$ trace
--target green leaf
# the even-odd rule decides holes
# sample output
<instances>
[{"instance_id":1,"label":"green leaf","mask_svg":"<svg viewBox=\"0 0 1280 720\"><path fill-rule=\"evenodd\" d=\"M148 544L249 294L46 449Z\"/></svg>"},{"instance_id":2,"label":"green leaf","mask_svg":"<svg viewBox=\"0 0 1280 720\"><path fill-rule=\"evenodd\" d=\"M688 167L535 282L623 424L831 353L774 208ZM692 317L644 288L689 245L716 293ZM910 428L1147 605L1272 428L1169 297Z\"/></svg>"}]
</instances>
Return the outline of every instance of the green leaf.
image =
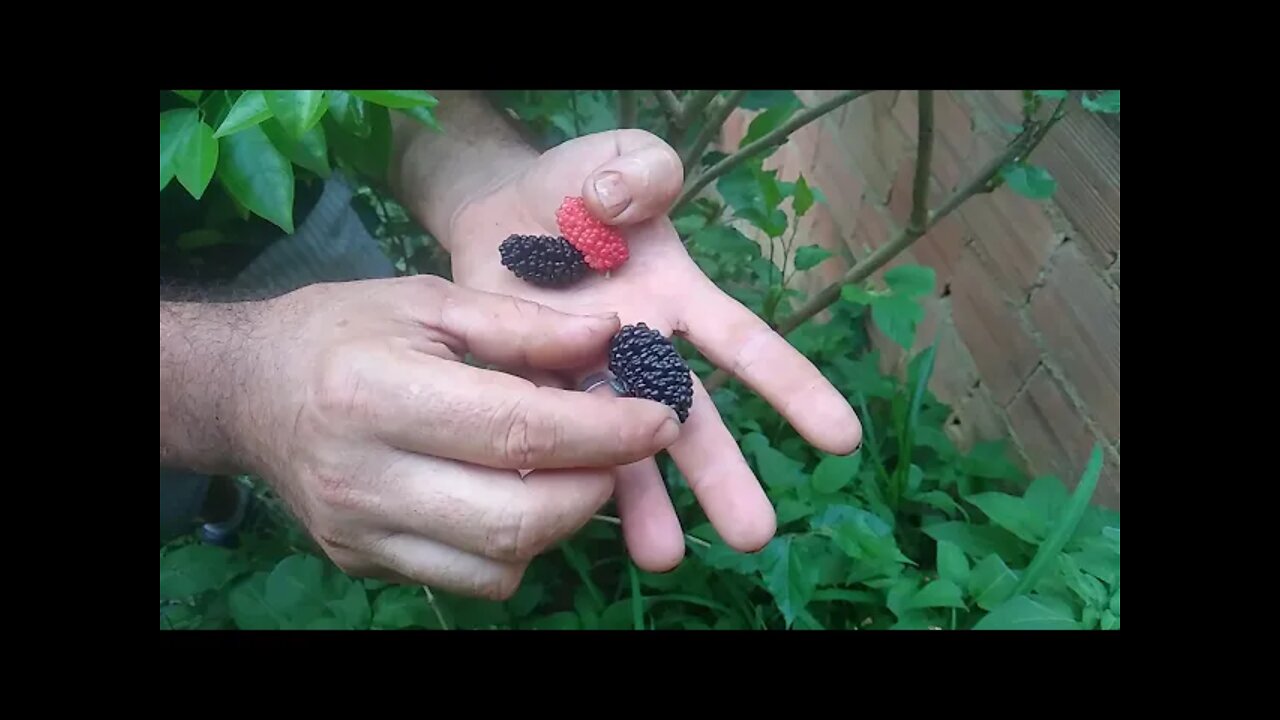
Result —
<instances>
[{"instance_id":1,"label":"green leaf","mask_svg":"<svg viewBox=\"0 0 1280 720\"><path fill-rule=\"evenodd\" d=\"M233 576L236 570L232 554L224 548L200 544L192 544L175 549L160 558L160 568L159 587L161 600L176 600L194 596L219 588Z\"/></svg>"},{"instance_id":2,"label":"green leaf","mask_svg":"<svg viewBox=\"0 0 1280 720\"><path fill-rule=\"evenodd\" d=\"M160 188L162 192L176 174L177 163L176 158L179 149L190 130L198 121L197 110L185 108L160 112Z\"/></svg>"},{"instance_id":3,"label":"green leaf","mask_svg":"<svg viewBox=\"0 0 1280 720\"><path fill-rule=\"evenodd\" d=\"M1082 106L1092 112L1114 114L1120 113L1120 90L1108 90L1094 97L1086 94L1082 99Z\"/></svg>"},{"instance_id":4,"label":"green leaf","mask_svg":"<svg viewBox=\"0 0 1280 720\"><path fill-rule=\"evenodd\" d=\"M1109 610L1103 611L1100 624L1100 628L1104 631L1120 630L1120 617Z\"/></svg>"},{"instance_id":5,"label":"green leaf","mask_svg":"<svg viewBox=\"0 0 1280 720\"><path fill-rule=\"evenodd\" d=\"M520 586L515 594L507 603L508 610L514 617L523 617L531 614L543 600L546 595L546 586L538 582L525 582Z\"/></svg>"},{"instance_id":6,"label":"green leaf","mask_svg":"<svg viewBox=\"0 0 1280 720\"><path fill-rule=\"evenodd\" d=\"M1106 587L1096 578L1082 571L1079 566L1071 556L1061 553L1058 557L1059 567L1062 578L1069 589L1087 605L1100 609L1107 608L1110 599Z\"/></svg>"},{"instance_id":7,"label":"green leaf","mask_svg":"<svg viewBox=\"0 0 1280 720\"><path fill-rule=\"evenodd\" d=\"M1072 616L1062 614L1060 610L1028 596L1018 595L1011 598L992 610L974 626L974 630L1077 630L1082 627Z\"/></svg>"},{"instance_id":8,"label":"green leaf","mask_svg":"<svg viewBox=\"0 0 1280 720\"><path fill-rule=\"evenodd\" d=\"M760 255L760 246L753 242L737 229L730 226L720 225L712 225L699 230L692 235L690 243L702 250L729 255L738 255L744 257L756 257Z\"/></svg>"},{"instance_id":9,"label":"green leaf","mask_svg":"<svg viewBox=\"0 0 1280 720\"><path fill-rule=\"evenodd\" d=\"M784 525L807 516L813 511L811 505L803 501L793 498L783 498L778 504L776 512L777 520L778 524Z\"/></svg>"},{"instance_id":10,"label":"green leaf","mask_svg":"<svg viewBox=\"0 0 1280 720\"><path fill-rule=\"evenodd\" d=\"M1035 90L1035 94L1045 98L1058 100L1065 99L1068 95L1068 91L1064 90Z\"/></svg>"},{"instance_id":11,"label":"green leaf","mask_svg":"<svg viewBox=\"0 0 1280 720\"><path fill-rule=\"evenodd\" d=\"M814 195L809 186L804 176L801 174L795 184L793 204L793 209L797 217L803 217L814 204Z\"/></svg>"},{"instance_id":12,"label":"green leaf","mask_svg":"<svg viewBox=\"0 0 1280 720\"><path fill-rule=\"evenodd\" d=\"M262 129L276 149L292 162L326 179L330 176L331 172L328 160L328 148L323 125L317 125L306 131L301 138L295 138L282 127L276 119L269 119L261 124Z\"/></svg>"},{"instance_id":13,"label":"green leaf","mask_svg":"<svg viewBox=\"0 0 1280 720\"><path fill-rule=\"evenodd\" d=\"M716 541L706 548L699 548L695 551L706 565L715 569L728 570L745 575L755 573L761 566L761 558L759 554L745 553L736 550L721 541Z\"/></svg>"},{"instance_id":14,"label":"green leaf","mask_svg":"<svg viewBox=\"0 0 1280 720\"><path fill-rule=\"evenodd\" d=\"M908 604L909 608L920 609L938 607L948 607L962 609L966 609L960 587L953 581L946 579L939 579L930 583L915 594Z\"/></svg>"},{"instance_id":15,"label":"green leaf","mask_svg":"<svg viewBox=\"0 0 1280 720\"><path fill-rule=\"evenodd\" d=\"M1018 164L1002 169L1002 176L1009 187L1018 193L1030 199L1041 200L1052 197L1056 191L1057 187L1056 181L1048 171L1042 167L1026 164Z\"/></svg>"},{"instance_id":16,"label":"green leaf","mask_svg":"<svg viewBox=\"0 0 1280 720\"><path fill-rule=\"evenodd\" d=\"M933 294L936 283L936 273L934 269L927 266L913 265L900 265L887 270L884 275L884 280L895 295L911 298Z\"/></svg>"},{"instance_id":17,"label":"green leaf","mask_svg":"<svg viewBox=\"0 0 1280 720\"><path fill-rule=\"evenodd\" d=\"M827 455L821 460L813 471L812 480L813 487L818 493L829 494L837 492L843 488L857 476L862 464L862 452L857 452L847 456Z\"/></svg>"},{"instance_id":18,"label":"green leaf","mask_svg":"<svg viewBox=\"0 0 1280 720\"><path fill-rule=\"evenodd\" d=\"M1023 475L1009 459L1004 441L983 441L975 444L961 461L960 468L963 473L977 477L1018 482L1023 481Z\"/></svg>"},{"instance_id":19,"label":"green leaf","mask_svg":"<svg viewBox=\"0 0 1280 720\"><path fill-rule=\"evenodd\" d=\"M844 602L855 604L877 605L881 602L879 596L874 593L862 591L856 591L834 588L818 589L814 594L812 602Z\"/></svg>"},{"instance_id":20,"label":"green leaf","mask_svg":"<svg viewBox=\"0 0 1280 720\"><path fill-rule=\"evenodd\" d=\"M909 496L909 499L931 506L949 513L962 513L963 511L945 491L937 490L933 490L922 494Z\"/></svg>"},{"instance_id":21,"label":"green leaf","mask_svg":"<svg viewBox=\"0 0 1280 720\"><path fill-rule=\"evenodd\" d=\"M970 596L974 598L978 606L986 610L991 610L1011 596L1019 578L1005 563L999 555L993 553L987 556L972 570L967 584Z\"/></svg>"},{"instance_id":22,"label":"green leaf","mask_svg":"<svg viewBox=\"0 0 1280 720\"><path fill-rule=\"evenodd\" d=\"M174 165L177 179L193 198L200 199L211 181L218 162L219 149L218 140L214 138L213 129L202 120L190 126L180 141L174 157Z\"/></svg>"},{"instance_id":23,"label":"green leaf","mask_svg":"<svg viewBox=\"0 0 1280 720\"><path fill-rule=\"evenodd\" d=\"M1040 546L1023 576L1015 592L1020 594L1035 588L1039 580L1049 569L1075 531L1076 527L1088 508L1088 504L1096 489L1102 467L1103 459L1101 446L1095 443L1089 462L1067 505L1057 519L1047 537Z\"/></svg>"},{"instance_id":24,"label":"green leaf","mask_svg":"<svg viewBox=\"0 0 1280 720\"><path fill-rule=\"evenodd\" d=\"M762 573L766 589L772 594L788 628L793 625L797 616L809 603L816 588L816 579L799 554L792 535L774 538L762 552Z\"/></svg>"},{"instance_id":25,"label":"green leaf","mask_svg":"<svg viewBox=\"0 0 1280 720\"><path fill-rule=\"evenodd\" d=\"M391 128L389 111L384 107L376 105L367 105L365 111L370 128L368 138L360 138L343 131L336 121L329 118L324 119L326 127L326 139L339 159L358 173L365 175L379 182L384 181L387 176L391 149Z\"/></svg>"},{"instance_id":26,"label":"green leaf","mask_svg":"<svg viewBox=\"0 0 1280 720\"><path fill-rule=\"evenodd\" d=\"M274 630L286 627L285 615L268 600L266 594L266 586L270 574L262 570L235 587L230 593L229 604L232 618L237 628L244 630Z\"/></svg>"},{"instance_id":27,"label":"green leaf","mask_svg":"<svg viewBox=\"0 0 1280 720\"><path fill-rule=\"evenodd\" d=\"M529 627L534 630L580 630L582 627L578 616L572 612L564 611L534 619Z\"/></svg>"},{"instance_id":28,"label":"green leaf","mask_svg":"<svg viewBox=\"0 0 1280 720\"><path fill-rule=\"evenodd\" d=\"M950 541L960 547L964 552L972 557L983 557L994 553L1006 558L1015 559L1024 557L1024 550L1017 538L1001 528L987 525L972 525L958 520L929 525L921 529L936 541Z\"/></svg>"},{"instance_id":29,"label":"green leaf","mask_svg":"<svg viewBox=\"0 0 1280 720\"><path fill-rule=\"evenodd\" d=\"M924 320L924 308L914 301L901 295L890 295L877 298L872 305L872 319L880 329L888 338L902 347L909 350L913 347L918 324Z\"/></svg>"},{"instance_id":30,"label":"green leaf","mask_svg":"<svg viewBox=\"0 0 1280 720\"><path fill-rule=\"evenodd\" d=\"M834 255L831 252L820 246L815 244L800 247L796 250L794 264L796 270L801 271L808 270L817 266Z\"/></svg>"},{"instance_id":31,"label":"green leaf","mask_svg":"<svg viewBox=\"0 0 1280 720\"><path fill-rule=\"evenodd\" d=\"M739 143L739 149L746 146L770 133L784 123L792 115L802 107L798 99L793 102L784 102L776 105L755 116L749 125L747 132Z\"/></svg>"},{"instance_id":32,"label":"green leaf","mask_svg":"<svg viewBox=\"0 0 1280 720\"><path fill-rule=\"evenodd\" d=\"M998 492L987 492L967 497L965 500L981 509L993 523L1009 531L1020 539L1033 544L1039 544L1044 538L1046 526L1041 523L1033 511L1022 498Z\"/></svg>"},{"instance_id":33,"label":"green leaf","mask_svg":"<svg viewBox=\"0 0 1280 720\"><path fill-rule=\"evenodd\" d=\"M810 526L816 531L833 539L843 552L852 559L881 564L876 570L888 571L888 565L905 564L915 564L902 553L895 540L892 527L878 515L850 505L831 505L810 520Z\"/></svg>"},{"instance_id":34,"label":"green leaf","mask_svg":"<svg viewBox=\"0 0 1280 720\"><path fill-rule=\"evenodd\" d=\"M372 619L372 612L366 591L362 584L357 582L352 582L348 580L345 591L339 598L329 600L326 605L337 621L341 629L369 629ZM346 576L336 575L334 576L346 579Z\"/></svg>"},{"instance_id":35,"label":"green leaf","mask_svg":"<svg viewBox=\"0 0 1280 720\"><path fill-rule=\"evenodd\" d=\"M235 101L227 115L215 132L215 138L221 138L234 135L244 130L257 125L272 116L272 112L268 106L263 92L258 90L252 90L244 93Z\"/></svg>"},{"instance_id":36,"label":"green leaf","mask_svg":"<svg viewBox=\"0 0 1280 720\"><path fill-rule=\"evenodd\" d=\"M762 479L766 485L772 489L779 489L796 487L804 483L805 477L802 464L788 457L779 451L769 446L767 442L752 448L752 452L755 456Z\"/></svg>"},{"instance_id":37,"label":"green leaf","mask_svg":"<svg viewBox=\"0 0 1280 720\"><path fill-rule=\"evenodd\" d=\"M844 300L855 304L868 305L874 302L878 296L873 294L860 285L852 284L846 284L841 287L841 296Z\"/></svg>"},{"instance_id":38,"label":"green leaf","mask_svg":"<svg viewBox=\"0 0 1280 720\"><path fill-rule=\"evenodd\" d=\"M1116 589L1115 593L1111 598L1109 604L1109 610L1117 616L1121 615L1120 608L1120 590Z\"/></svg>"},{"instance_id":39,"label":"green leaf","mask_svg":"<svg viewBox=\"0 0 1280 720\"><path fill-rule=\"evenodd\" d=\"M443 129L431 109L422 105L403 109L405 114L417 120L421 123L429 128L438 132L443 132Z\"/></svg>"},{"instance_id":40,"label":"green leaf","mask_svg":"<svg viewBox=\"0 0 1280 720\"><path fill-rule=\"evenodd\" d=\"M264 96L267 106L283 128L292 136L297 139L317 124L327 109L324 90L300 90L278 91L264 91Z\"/></svg>"},{"instance_id":41,"label":"green leaf","mask_svg":"<svg viewBox=\"0 0 1280 720\"><path fill-rule=\"evenodd\" d=\"M417 107L435 108L438 104L438 100L427 92L420 90L349 90L350 93L372 103L391 109L405 109Z\"/></svg>"},{"instance_id":42,"label":"green leaf","mask_svg":"<svg viewBox=\"0 0 1280 720\"><path fill-rule=\"evenodd\" d=\"M1068 495L1066 487L1057 478L1050 476L1041 476L1036 478L1023 494L1023 499L1026 507L1035 519L1036 523L1046 530L1051 525L1067 501Z\"/></svg>"},{"instance_id":43,"label":"green leaf","mask_svg":"<svg viewBox=\"0 0 1280 720\"><path fill-rule=\"evenodd\" d=\"M967 558L958 545L949 541L942 541L937 544L937 566L940 577L960 586L966 586L969 580L971 569Z\"/></svg>"},{"instance_id":44,"label":"green leaf","mask_svg":"<svg viewBox=\"0 0 1280 720\"><path fill-rule=\"evenodd\" d=\"M267 579L265 588L267 601L274 607L292 614L311 605L318 605L322 598L321 589L324 572L323 562L317 557L309 555L295 554L284 559L277 564Z\"/></svg>"},{"instance_id":45,"label":"green leaf","mask_svg":"<svg viewBox=\"0 0 1280 720\"><path fill-rule=\"evenodd\" d=\"M386 589L377 596L373 604L372 617L372 627L379 629L392 630L410 628L428 628L439 629L439 623L431 609L422 588L417 586L407 586L397 585Z\"/></svg>"},{"instance_id":46,"label":"green leaf","mask_svg":"<svg viewBox=\"0 0 1280 720\"><path fill-rule=\"evenodd\" d=\"M222 138L217 176L229 193L246 208L271 222L290 234L294 233L293 210L295 187L294 175L290 161L278 151L261 128L254 126Z\"/></svg>"},{"instance_id":47,"label":"green leaf","mask_svg":"<svg viewBox=\"0 0 1280 720\"><path fill-rule=\"evenodd\" d=\"M203 94L204 91L200 90L174 90L171 91L192 103L198 103Z\"/></svg>"},{"instance_id":48,"label":"green leaf","mask_svg":"<svg viewBox=\"0 0 1280 720\"><path fill-rule=\"evenodd\" d=\"M361 138L368 138L373 130L367 115L364 101L360 98L343 91L330 91L327 96L329 107L329 116L334 119L340 128L351 135Z\"/></svg>"}]
</instances>

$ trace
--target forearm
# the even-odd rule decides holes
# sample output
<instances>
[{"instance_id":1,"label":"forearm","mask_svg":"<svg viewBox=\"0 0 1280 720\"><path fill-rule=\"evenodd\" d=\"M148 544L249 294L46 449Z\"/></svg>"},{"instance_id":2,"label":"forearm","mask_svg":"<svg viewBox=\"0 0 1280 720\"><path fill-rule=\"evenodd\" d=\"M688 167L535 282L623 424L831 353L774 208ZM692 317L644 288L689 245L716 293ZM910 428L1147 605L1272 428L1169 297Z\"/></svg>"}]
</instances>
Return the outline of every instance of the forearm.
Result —
<instances>
[{"instance_id":1,"label":"forearm","mask_svg":"<svg viewBox=\"0 0 1280 720\"><path fill-rule=\"evenodd\" d=\"M469 201L493 189L537 160L538 154L479 92L432 91L440 101L435 113L444 132L430 130L411 118L393 112L393 151L390 183L400 201L429 232L451 251L450 223L456 212Z\"/></svg>"},{"instance_id":2,"label":"forearm","mask_svg":"<svg viewBox=\"0 0 1280 720\"><path fill-rule=\"evenodd\" d=\"M162 466L172 466L210 473L234 473L248 471L238 431L243 424L245 411L241 404L256 355L256 330L262 311L262 303L160 303L160 461Z\"/></svg>"}]
</instances>

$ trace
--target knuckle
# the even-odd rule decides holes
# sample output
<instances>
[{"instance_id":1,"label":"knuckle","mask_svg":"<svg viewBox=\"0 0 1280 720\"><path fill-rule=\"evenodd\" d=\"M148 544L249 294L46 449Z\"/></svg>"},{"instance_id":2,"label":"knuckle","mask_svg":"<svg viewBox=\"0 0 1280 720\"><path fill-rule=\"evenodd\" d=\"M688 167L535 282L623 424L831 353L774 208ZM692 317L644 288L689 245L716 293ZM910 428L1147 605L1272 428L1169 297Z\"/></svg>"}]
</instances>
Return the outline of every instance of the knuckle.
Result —
<instances>
[{"instance_id":1,"label":"knuckle","mask_svg":"<svg viewBox=\"0 0 1280 720\"><path fill-rule=\"evenodd\" d=\"M343 347L325 353L317 364L317 376L314 397L316 407L325 414L351 415L356 414L363 405L365 392L357 363L353 360L351 352Z\"/></svg>"},{"instance_id":2,"label":"knuckle","mask_svg":"<svg viewBox=\"0 0 1280 720\"><path fill-rule=\"evenodd\" d=\"M500 453L511 468L528 469L539 465L541 460L554 455L561 442L559 429L554 423L543 420L529 411L527 404L518 402L505 413L501 424L502 430L498 434L501 444Z\"/></svg>"},{"instance_id":3,"label":"knuckle","mask_svg":"<svg viewBox=\"0 0 1280 720\"><path fill-rule=\"evenodd\" d=\"M519 506L504 506L490 524L485 543L485 555L501 561L514 560L521 557L526 548L528 542L525 536L525 526L526 512Z\"/></svg>"},{"instance_id":4,"label":"knuckle","mask_svg":"<svg viewBox=\"0 0 1280 720\"><path fill-rule=\"evenodd\" d=\"M323 471L314 475L313 484L315 499L325 508L331 510L344 510L359 508L360 492L352 476L345 473Z\"/></svg>"}]
</instances>

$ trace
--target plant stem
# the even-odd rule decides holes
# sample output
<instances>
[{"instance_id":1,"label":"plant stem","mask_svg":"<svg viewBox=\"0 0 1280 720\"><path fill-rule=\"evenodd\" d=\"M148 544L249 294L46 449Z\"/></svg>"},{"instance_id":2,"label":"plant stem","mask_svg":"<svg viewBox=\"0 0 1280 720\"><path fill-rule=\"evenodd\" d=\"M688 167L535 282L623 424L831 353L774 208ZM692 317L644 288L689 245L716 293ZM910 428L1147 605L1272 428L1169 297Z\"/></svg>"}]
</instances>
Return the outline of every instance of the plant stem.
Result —
<instances>
[{"instance_id":1,"label":"plant stem","mask_svg":"<svg viewBox=\"0 0 1280 720\"><path fill-rule=\"evenodd\" d=\"M594 514L592 519L597 521L619 526L621 525L621 520L616 517L599 514ZM688 541L696 545L706 548L712 547L710 543L687 533L683 535Z\"/></svg>"},{"instance_id":2,"label":"plant stem","mask_svg":"<svg viewBox=\"0 0 1280 720\"><path fill-rule=\"evenodd\" d=\"M619 128L632 128L636 125L638 113L638 100L636 91L632 90L621 90L619 93Z\"/></svg>"},{"instance_id":3,"label":"plant stem","mask_svg":"<svg viewBox=\"0 0 1280 720\"><path fill-rule=\"evenodd\" d=\"M928 218L928 192L933 144L934 108L933 91L925 90L918 93L918 147L913 185L913 203L909 222L911 227L917 231L922 231Z\"/></svg>"},{"instance_id":4,"label":"plant stem","mask_svg":"<svg viewBox=\"0 0 1280 720\"><path fill-rule=\"evenodd\" d=\"M844 92L827 101L798 113L777 128L726 158L695 178L687 182L685 187L672 209L673 214L709 184L719 177L729 172L750 158L775 146L783 144L793 132L858 98L871 92L867 90L854 90ZM690 171L691 160L685 158L686 174ZM694 158L701 154L700 148Z\"/></svg>"},{"instance_id":5,"label":"plant stem","mask_svg":"<svg viewBox=\"0 0 1280 720\"><path fill-rule=\"evenodd\" d=\"M748 91L744 90L734 90L729 97L718 101L712 107L706 124L681 158L685 169L686 177L692 172L692 168L714 136L720 129L729 116L743 100Z\"/></svg>"},{"instance_id":6,"label":"plant stem","mask_svg":"<svg viewBox=\"0 0 1280 720\"><path fill-rule=\"evenodd\" d=\"M719 90L699 90L690 95L680 107L678 121L683 128L689 126L697 116L701 114L706 107L718 94Z\"/></svg>"},{"instance_id":7,"label":"plant stem","mask_svg":"<svg viewBox=\"0 0 1280 720\"><path fill-rule=\"evenodd\" d=\"M1007 145L1004 151L990 160L964 185L949 196L939 208L929 213L922 227L912 227L910 223L888 243L875 251L864 260L848 270L842 278L822 289L793 314L776 324L773 329L784 336L838 300L842 286L864 281L921 237L976 193L987 192L989 184L1009 162L1029 154L1065 114L1060 103L1053 116L1045 123L1036 128L1027 128ZM708 392L720 387L728 380L728 373L718 369L708 377L704 384ZM921 182L917 176L912 185Z\"/></svg>"},{"instance_id":8,"label":"plant stem","mask_svg":"<svg viewBox=\"0 0 1280 720\"><path fill-rule=\"evenodd\" d=\"M677 126L682 124L682 110L680 101L674 93L670 90L654 90L652 91L667 116L673 127Z\"/></svg>"},{"instance_id":9,"label":"plant stem","mask_svg":"<svg viewBox=\"0 0 1280 720\"><path fill-rule=\"evenodd\" d=\"M441 626L441 630L450 630L431 590L428 586L423 585L424 590L429 603L435 614Z\"/></svg>"}]
</instances>

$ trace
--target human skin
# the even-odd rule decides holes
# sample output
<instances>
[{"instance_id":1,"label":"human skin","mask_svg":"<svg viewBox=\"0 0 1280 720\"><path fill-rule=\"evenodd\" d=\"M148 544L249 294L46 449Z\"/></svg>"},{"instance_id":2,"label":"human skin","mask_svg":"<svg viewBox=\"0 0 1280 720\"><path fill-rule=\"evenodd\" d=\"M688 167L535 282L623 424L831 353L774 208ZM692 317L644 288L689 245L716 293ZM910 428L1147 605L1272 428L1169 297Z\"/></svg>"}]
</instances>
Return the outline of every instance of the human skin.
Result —
<instances>
[{"instance_id":1,"label":"human skin","mask_svg":"<svg viewBox=\"0 0 1280 720\"><path fill-rule=\"evenodd\" d=\"M395 116L392 183L401 201L450 253L454 281L473 289L521 297L574 315L616 311L624 324L643 322L667 335L678 334L692 342L713 364L732 373L776 408L808 442L827 453L849 454L861 443L861 424L850 405L813 365L753 313L718 288L692 261L666 214L683 184L683 169L677 153L658 137L640 130L611 131L578 138L539 155L478 93L439 91L436 114L445 132L434 132L406 117ZM697 377L692 412L669 451L714 527L729 546L747 552L763 548L777 531L775 511ZM629 243L630 260L607 277L594 274L568 289L542 289L519 280L499 262L498 246L509 234L558 234L554 213L566 196L582 195L593 215L620 228ZM658 572L674 568L684 556L684 535L655 462L651 457L617 466L615 496L628 552L640 568ZM606 366L603 360L553 371L529 367L517 372L542 386L573 389L588 374Z\"/></svg>"},{"instance_id":2,"label":"human skin","mask_svg":"<svg viewBox=\"0 0 1280 720\"><path fill-rule=\"evenodd\" d=\"M656 402L541 387L510 373L462 363L467 354L483 365L551 372L603 358L620 322L615 315L570 316L531 302L459 287L441 278L431 276L313 285L267 301L231 303L160 303L160 463L211 473L251 473L267 479L327 555L349 574L427 585L471 596L504 599L515 593L530 559L581 528L614 492L613 465L637 462L670 445L680 432L675 412Z\"/></svg>"}]
</instances>

